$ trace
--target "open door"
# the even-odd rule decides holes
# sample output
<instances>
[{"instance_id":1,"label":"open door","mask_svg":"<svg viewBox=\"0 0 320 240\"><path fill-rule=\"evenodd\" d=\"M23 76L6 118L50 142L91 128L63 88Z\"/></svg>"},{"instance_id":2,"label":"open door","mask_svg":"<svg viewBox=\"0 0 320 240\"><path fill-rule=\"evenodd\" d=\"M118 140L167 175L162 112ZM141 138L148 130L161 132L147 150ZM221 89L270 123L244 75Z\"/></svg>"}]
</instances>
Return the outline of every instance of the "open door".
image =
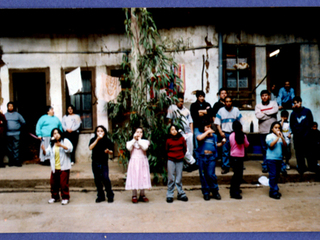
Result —
<instances>
[{"instance_id":1,"label":"open door","mask_svg":"<svg viewBox=\"0 0 320 240\"><path fill-rule=\"evenodd\" d=\"M35 133L36 124L39 118L45 113L46 105L48 104L47 89L47 75L45 71L20 71L16 70L11 72L10 77L11 75L11 94L10 98L15 104L17 112L18 112L22 115L26 122L26 126L22 129L20 142L21 150L21 161L38 161L40 141L37 139L31 136L36 134Z\"/></svg>"},{"instance_id":2,"label":"open door","mask_svg":"<svg viewBox=\"0 0 320 240\"><path fill-rule=\"evenodd\" d=\"M272 52L280 48L280 53L276 57L267 58L267 64L268 74L267 81L268 90L270 91L273 84L277 85L276 86L276 93L278 93L280 88L283 87L286 81L289 81L291 86L295 91L295 95L300 95L300 49L299 45L293 44L286 44L288 45L270 46L267 48L267 52L268 56Z\"/></svg>"}]
</instances>

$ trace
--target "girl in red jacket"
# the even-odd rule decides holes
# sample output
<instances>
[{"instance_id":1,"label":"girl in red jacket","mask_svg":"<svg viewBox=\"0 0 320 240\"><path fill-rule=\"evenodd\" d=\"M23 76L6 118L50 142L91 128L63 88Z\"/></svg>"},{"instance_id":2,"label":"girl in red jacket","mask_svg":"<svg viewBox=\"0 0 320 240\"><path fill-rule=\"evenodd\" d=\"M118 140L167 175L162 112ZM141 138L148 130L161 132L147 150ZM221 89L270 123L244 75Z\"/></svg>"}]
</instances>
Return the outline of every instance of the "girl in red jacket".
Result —
<instances>
[{"instance_id":1,"label":"girl in red jacket","mask_svg":"<svg viewBox=\"0 0 320 240\"><path fill-rule=\"evenodd\" d=\"M183 201L189 201L182 187L182 183L181 178L182 180L183 163L184 157L187 150L186 142L183 136L179 132L178 126L171 125L169 129L169 136L166 142L166 150L168 158L168 162L167 166L168 172L168 187L166 199L168 203L173 203L174 189L176 185L178 191L178 195L177 199Z\"/></svg>"}]
</instances>

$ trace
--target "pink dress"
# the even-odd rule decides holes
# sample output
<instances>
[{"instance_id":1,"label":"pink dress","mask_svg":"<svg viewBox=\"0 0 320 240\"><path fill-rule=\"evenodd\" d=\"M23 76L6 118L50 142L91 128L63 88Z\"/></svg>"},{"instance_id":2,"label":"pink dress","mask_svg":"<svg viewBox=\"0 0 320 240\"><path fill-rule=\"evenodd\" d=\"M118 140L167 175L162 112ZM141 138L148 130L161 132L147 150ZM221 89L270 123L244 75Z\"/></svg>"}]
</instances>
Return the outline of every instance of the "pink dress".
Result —
<instances>
[{"instance_id":1,"label":"pink dress","mask_svg":"<svg viewBox=\"0 0 320 240\"><path fill-rule=\"evenodd\" d=\"M146 155L146 151L150 144L148 140L141 139L137 141L133 139L125 144L127 148L131 153L131 156L129 162L126 181L125 190L151 189L150 171L149 166L148 159Z\"/></svg>"}]
</instances>

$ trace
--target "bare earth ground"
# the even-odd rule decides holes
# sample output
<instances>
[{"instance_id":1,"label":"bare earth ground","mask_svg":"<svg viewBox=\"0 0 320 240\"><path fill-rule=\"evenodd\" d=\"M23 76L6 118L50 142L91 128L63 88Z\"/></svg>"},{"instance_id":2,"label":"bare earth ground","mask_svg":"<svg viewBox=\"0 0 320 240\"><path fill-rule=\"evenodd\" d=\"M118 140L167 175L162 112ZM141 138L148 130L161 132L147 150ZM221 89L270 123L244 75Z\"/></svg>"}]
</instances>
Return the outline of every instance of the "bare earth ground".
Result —
<instances>
[{"instance_id":1,"label":"bare earth ground","mask_svg":"<svg viewBox=\"0 0 320 240\"><path fill-rule=\"evenodd\" d=\"M0 232L4 233L25 232L149 232L249 232L304 231L320 231L319 219L320 215L320 183L288 183L279 185L283 197L279 200L275 200L268 197L269 187L258 187L250 185L243 185L243 200L230 199L227 185L220 185L221 201L214 200L204 201L200 189L186 191L190 201L182 202L176 200L171 204L166 203L165 199L166 193L166 187L154 188L146 193L151 202L131 204L131 191L115 191L115 203L103 202L99 204L95 203L96 192L92 191L86 192L71 192L71 201L69 205L63 206L58 202L50 205L46 202L50 197L50 192L26 192L0 193L1 208L0 213Z\"/></svg>"}]
</instances>

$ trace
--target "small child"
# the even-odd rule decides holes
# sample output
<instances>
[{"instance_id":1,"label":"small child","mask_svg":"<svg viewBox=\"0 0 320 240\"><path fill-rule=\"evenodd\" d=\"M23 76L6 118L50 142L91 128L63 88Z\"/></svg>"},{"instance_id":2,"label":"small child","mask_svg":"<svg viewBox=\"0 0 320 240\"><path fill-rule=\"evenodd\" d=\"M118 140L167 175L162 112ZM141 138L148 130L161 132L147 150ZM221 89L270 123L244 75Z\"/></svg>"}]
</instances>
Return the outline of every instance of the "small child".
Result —
<instances>
[{"instance_id":1,"label":"small child","mask_svg":"<svg viewBox=\"0 0 320 240\"><path fill-rule=\"evenodd\" d=\"M281 194L279 192L279 188L277 184L278 182L278 178L280 174L282 162L283 162L282 153L282 148L287 146L287 144L285 139L282 133L282 128L280 123L278 122L273 122L271 125L270 129L270 133L266 136L266 142L268 147L267 150L266 156L267 164L269 175L269 184L270 188L269 195L272 198L276 199L280 199L281 198Z\"/></svg>"},{"instance_id":2,"label":"small child","mask_svg":"<svg viewBox=\"0 0 320 240\"><path fill-rule=\"evenodd\" d=\"M184 191L183 191L181 179L182 179L182 175L185 153L186 155L187 149L186 141L180 133L178 127L172 124L169 129L169 136L166 142L166 150L168 158L167 168L168 170L168 185L167 183L168 188L167 192L166 201L171 204L173 201L174 189L176 185L178 192L177 199L183 201L188 201L188 199Z\"/></svg>"},{"instance_id":3,"label":"small child","mask_svg":"<svg viewBox=\"0 0 320 240\"><path fill-rule=\"evenodd\" d=\"M198 160L200 180L201 183L203 196L206 201L210 200L210 192L212 192L213 198L217 200L221 200L221 197L218 191L219 190L217 182L217 177L215 173L216 161L218 156L218 152L217 147L221 147L226 141L226 139L222 139L223 142L217 143L217 137L212 128L211 127L211 123L206 122L202 133L200 132L195 136L199 142L197 150L198 156Z\"/></svg>"},{"instance_id":4,"label":"small child","mask_svg":"<svg viewBox=\"0 0 320 240\"><path fill-rule=\"evenodd\" d=\"M65 205L69 203L70 196L69 191L69 180L71 165L71 161L70 154L73 149L72 143L68 139L63 137L62 131L58 128L54 128L51 132L51 137L49 145L46 150L44 145L41 145L41 148L45 157L50 157L50 164L52 172L51 173L50 183L51 189L51 199L47 202L50 204L60 201L59 188L61 188L61 195L62 199L61 204Z\"/></svg>"},{"instance_id":5,"label":"small child","mask_svg":"<svg viewBox=\"0 0 320 240\"><path fill-rule=\"evenodd\" d=\"M94 137L90 140L89 145L89 149L92 150L92 169L94 177L94 181L97 189L97 198L94 202L99 203L105 201L105 197L103 189L104 185L106 193L108 199L108 203L112 203L114 200L114 194L112 190L111 182L109 178L108 155L113 153L112 149L113 145L109 138L107 136L107 129L101 125L96 127Z\"/></svg>"},{"instance_id":6,"label":"small child","mask_svg":"<svg viewBox=\"0 0 320 240\"><path fill-rule=\"evenodd\" d=\"M230 150L231 162L234 174L233 175L231 180L230 193L230 197L236 199L242 199L242 196L240 194L240 186L242 181L243 175L243 163L245 155L245 150L249 145L247 138L242 129L242 124L238 121L234 121L232 125L233 129L233 131L230 136L229 138L230 144Z\"/></svg>"},{"instance_id":7,"label":"small child","mask_svg":"<svg viewBox=\"0 0 320 240\"><path fill-rule=\"evenodd\" d=\"M287 147L283 149L283 155L285 158L285 162L282 167L282 172L285 172L285 170L290 170L290 166L289 161L291 157L291 145L290 141L291 137L291 133L290 124L288 120L289 116L289 114L287 110L283 110L281 113L281 119L280 123L282 128L283 135L286 141L287 145Z\"/></svg>"},{"instance_id":8,"label":"small child","mask_svg":"<svg viewBox=\"0 0 320 240\"><path fill-rule=\"evenodd\" d=\"M130 152L131 157L130 158L128 167L126 183L125 188L127 190L132 190L132 203L138 203L138 201L147 202L149 201L145 194L144 189L150 189L151 187L150 172L148 160L146 152L150 144L148 140L142 139L143 135L143 129L139 127L135 132L132 140L126 143L126 147ZM137 200L137 192L140 188L140 196Z\"/></svg>"}]
</instances>

